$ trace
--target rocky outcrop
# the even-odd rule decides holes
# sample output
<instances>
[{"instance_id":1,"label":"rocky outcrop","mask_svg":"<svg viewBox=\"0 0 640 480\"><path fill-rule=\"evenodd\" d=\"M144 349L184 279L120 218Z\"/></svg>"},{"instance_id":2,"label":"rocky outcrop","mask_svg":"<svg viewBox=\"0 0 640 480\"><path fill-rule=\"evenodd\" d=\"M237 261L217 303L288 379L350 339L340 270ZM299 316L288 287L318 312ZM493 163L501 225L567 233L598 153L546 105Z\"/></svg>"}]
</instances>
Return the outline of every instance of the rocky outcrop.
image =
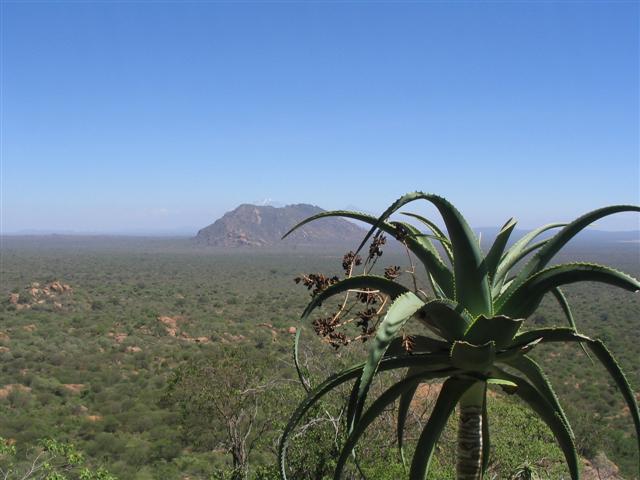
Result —
<instances>
[{"instance_id":1,"label":"rocky outcrop","mask_svg":"<svg viewBox=\"0 0 640 480\"><path fill-rule=\"evenodd\" d=\"M582 476L583 480L625 480L619 474L619 470L618 466L611 462L603 452L600 452L596 457L590 460L583 460L584 468Z\"/></svg>"},{"instance_id":2,"label":"rocky outcrop","mask_svg":"<svg viewBox=\"0 0 640 480\"><path fill-rule=\"evenodd\" d=\"M10 293L7 300L9 305L16 310L22 310L29 309L37 305L50 305L56 310L63 310L65 304L69 304L73 288L69 285L56 280L42 286L39 282L33 282L20 293L14 292Z\"/></svg>"},{"instance_id":3,"label":"rocky outcrop","mask_svg":"<svg viewBox=\"0 0 640 480\"><path fill-rule=\"evenodd\" d=\"M232 211L228 212L214 223L200 230L195 238L197 244L221 247L260 247L284 245L337 245L353 247L361 241L366 233L365 230L348 221L338 218L325 218L308 224L302 227L282 241L282 236L301 220L324 211L319 207L306 204L289 205L281 208L243 204Z\"/></svg>"}]
</instances>

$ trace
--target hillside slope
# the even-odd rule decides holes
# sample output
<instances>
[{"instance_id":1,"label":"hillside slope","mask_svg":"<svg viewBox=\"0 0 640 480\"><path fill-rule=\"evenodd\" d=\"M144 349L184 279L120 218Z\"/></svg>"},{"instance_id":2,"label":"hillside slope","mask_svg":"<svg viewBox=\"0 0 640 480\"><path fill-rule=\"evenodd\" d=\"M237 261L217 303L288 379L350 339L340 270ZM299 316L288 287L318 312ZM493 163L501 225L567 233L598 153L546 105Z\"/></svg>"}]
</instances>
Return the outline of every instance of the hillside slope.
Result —
<instances>
[{"instance_id":1,"label":"hillside slope","mask_svg":"<svg viewBox=\"0 0 640 480\"><path fill-rule=\"evenodd\" d=\"M267 246L304 244L309 245L357 245L365 235L366 231L352 223L338 218L328 218L319 220L306 225L293 233L284 240L280 239L289 229L302 220L323 211L320 207L306 204L296 204L278 208L270 206L259 206L248 204L243 204L198 232L195 238L197 244L222 247L262 247Z\"/></svg>"}]
</instances>

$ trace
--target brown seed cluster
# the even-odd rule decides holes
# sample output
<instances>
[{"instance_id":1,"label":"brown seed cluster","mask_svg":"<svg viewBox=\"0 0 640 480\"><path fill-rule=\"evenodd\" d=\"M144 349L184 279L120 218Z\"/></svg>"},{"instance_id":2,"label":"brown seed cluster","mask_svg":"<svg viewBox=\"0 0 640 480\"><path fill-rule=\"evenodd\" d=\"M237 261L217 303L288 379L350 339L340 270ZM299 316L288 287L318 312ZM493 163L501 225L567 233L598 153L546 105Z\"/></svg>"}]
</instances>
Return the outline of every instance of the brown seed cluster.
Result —
<instances>
[{"instance_id":1,"label":"brown seed cluster","mask_svg":"<svg viewBox=\"0 0 640 480\"><path fill-rule=\"evenodd\" d=\"M384 269L384 275L386 279L392 280L396 278L401 275L401 270L400 266L389 266Z\"/></svg>"},{"instance_id":2,"label":"brown seed cluster","mask_svg":"<svg viewBox=\"0 0 640 480\"><path fill-rule=\"evenodd\" d=\"M395 228L394 237L400 242L404 242L407 237L409 236L409 231L403 224L395 222L393 224Z\"/></svg>"},{"instance_id":3,"label":"brown seed cluster","mask_svg":"<svg viewBox=\"0 0 640 480\"><path fill-rule=\"evenodd\" d=\"M353 251L349 251L348 253L344 255L342 263L342 267L346 274L351 273L353 267L362 265L362 258Z\"/></svg>"},{"instance_id":4,"label":"brown seed cluster","mask_svg":"<svg viewBox=\"0 0 640 480\"><path fill-rule=\"evenodd\" d=\"M368 260L372 260L376 258L381 256L383 252L381 247L386 244L386 236L381 234L377 234L370 245L369 250Z\"/></svg>"},{"instance_id":5,"label":"brown seed cluster","mask_svg":"<svg viewBox=\"0 0 640 480\"><path fill-rule=\"evenodd\" d=\"M304 276L304 274L294 279L296 284L302 283L308 290L312 290L311 294L313 297L330 286L338 282L339 278L336 276L331 277L327 277L320 273L312 273Z\"/></svg>"},{"instance_id":6,"label":"brown seed cluster","mask_svg":"<svg viewBox=\"0 0 640 480\"><path fill-rule=\"evenodd\" d=\"M353 290L347 293L343 303L331 316L314 319L312 325L316 334L336 349L357 340L364 342L374 335L385 311L388 300L379 290L365 288L357 290ZM354 268L363 265L363 273L367 274L371 271L376 262L382 255L382 248L386 243L386 237L379 231L370 243L368 254L365 261L354 251L347 252L342 259L342 267L347 278L355 275ZM320 273L301 274L294 279L296 283L304 285L314 297L330 286L341 280L336 276L328 277ZM402 274L401 266L393 265L384 268L384 276L389 280L394 280ZM404 337L402 344L406 351L410 352L414 341L409 337ZM395 238L408 233L404 227L396 226Z\"/></svg>"},{"instance_id":7,"label":"brown seed cluster","mask_svg":"<svg viewBox=\"0 0 640 480\"><path fill-rule=\"evenodd\" d=\"M365 289L356 293L356 297L360 302L368 305L372 305L377 303L378 299L378 295L377 291L369 289Z\"/></svg>"},{"instance_id":8,"label":"brown seed cluster","mask_svg":"<svg viewBox=\"0 0 640 480\"><path fill-rule=\"evenodd\" d=\"M368 335L372 334L374 330L371 324L376 316L377 316L377 312L375 308L369 308L356 314L358 320L356 325L361 328L362 335Z\"/></svg>"},{"instance_id":9,"label":"brown seed cluster","mask_svg":"<svg viewBox=\"0 0 640 480\"><path fill-rule=\"evenodd\" d=\"M343 332L336 331L336 329L339 325L339 318L335 316L331 316L329 317L316 319L312 323L315 333L321 337L326 339L330 345L336 349L343 345L347 345L350 341Z\"/></svg>"}]
</instances>

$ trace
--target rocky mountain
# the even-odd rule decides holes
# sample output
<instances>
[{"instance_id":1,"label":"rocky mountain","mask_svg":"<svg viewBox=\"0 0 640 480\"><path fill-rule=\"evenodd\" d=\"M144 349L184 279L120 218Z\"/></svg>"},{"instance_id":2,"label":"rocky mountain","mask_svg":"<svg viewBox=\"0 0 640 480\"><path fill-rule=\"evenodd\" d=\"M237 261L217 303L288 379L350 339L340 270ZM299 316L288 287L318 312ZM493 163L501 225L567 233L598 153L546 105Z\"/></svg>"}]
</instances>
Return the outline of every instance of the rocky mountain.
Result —
<instances>
[{"instance_id":1,"label":"rocky mountain","mask_svg":"<svg viewBox=\"0 0 640 480\"><path fill-rule=\"evenodd\" d=\"M195 238L197 244L224 247L239 247L244 246L257 247L287 245L342 245L354 247L364 238L365 230L348 221L338 218L325 218L304 226L282 241L281 238L288 230L303 219L323 211L320 207L306 204L296 204L278 208L271 206L259 206L248 204L243 204L198 232Z\"/></svg>"}]
</instances>

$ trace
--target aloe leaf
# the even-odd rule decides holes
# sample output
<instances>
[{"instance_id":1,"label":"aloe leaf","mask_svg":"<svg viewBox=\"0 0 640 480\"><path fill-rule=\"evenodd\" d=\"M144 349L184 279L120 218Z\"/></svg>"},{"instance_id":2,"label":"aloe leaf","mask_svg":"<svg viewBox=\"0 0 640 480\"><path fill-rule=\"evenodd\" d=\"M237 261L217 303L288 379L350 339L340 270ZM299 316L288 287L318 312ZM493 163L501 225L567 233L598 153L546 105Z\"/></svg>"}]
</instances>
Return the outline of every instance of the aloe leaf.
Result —
<instances>
[{"instance_id":1,"label":"aloe leaf","mask_svg":"<svg viewBox=\"0 0 640 480\"><path fill-rule=\"evenodd\" d=\"M446 291L451 298L454 294L454 280L451 272L441 259L438 251L430 240L428 236L423 234L412 225L407 223L394 221L389 223L404 233L403 233L399 240L403 242L409 250L413 252L423 265L428 275L435 293L436 288L440 291ZM437 283L442 282L442 287Z\"/></svg>"},{"instance_id":2,"label":"aloe leaf","mask_svg":"<svg viewBox=\"0 0 640 480\"><path fill-rule=\"evenodd\" d=\"M455 299L460 303L474 316L482 314L492 315L492 303L486 266L476 237L464 218L456 208L443 198L435 195L429 195L424 197L433 203L441 213L447 229L452 246L454 261L455 293Z\"/></svg>"},{"instance_id":3,"label":"aloe leaf","mask_svg":"<svg viewBox=\"0 0 640 480\"><path fill-rule=\"evenodd\" d=\"M447 296L440 286L438 284L433 277L432 273L428 273L428 277L430 285L432 288L435 297L438 298L446 298Z\"/></svg>"},{"instance_id":4,"label":"aloe leaf","mask_svg":"<svg viewBox=\"0 0 640 480\"><path fill-rule=\"evenodd\" d=\"M464 218L452 204L440 196L419 192L415 192L406 195L395 201L378 219L360 245L359 250L370 237L386 220L390 215L409 202L421 199L427 200L436 206L445 222L451 243L454 259L455 299L465 307L473 316L481 314L491 315L492 311L491 294L486 269L477 239Z\"/></svg>"},{"instance_id":5,"label":"aloe leaf","mask_svg":"<svg viewBox=\"0 0 640 480\"><path fill-rule=\"evenodd\" d=\"M560 404L559 400L548 379L543 371L535 361L527 356L521 356L505 362L505 363L525 375L527 378L552 407L556 413L564 422L572 437L574 436L568 420Z\"/></svg>"},{"instance_id":6,"label":"aloe leaf","mask_svg":"<svg viewBox=\"0 0 640 480\"><path fill-rule=\"evenodd\" d=\"M421 192L413 192L402 196L389 206L378 218L362 241L357 250L359 251L366 243L376 230L381 228L381 227L389 217L404 205L413 201L423 198L424 194Z\"/></svg>"},{"instance_id":7,"label":"aloe leaf","mask_svg":"<svg viewBox=\"0 0 640 480\"><path fill-rule=\"evenodd\" d=\"M445 244L450 245L450 242L448 238L425 233L420 233L415 236L425 238L436 240L442 244L443 243L447 243ZM391 222L394 223L398 223L396 222Z\"/></svg>"},{"instance_id":8,"label":"aloe leaf","mask_svg":"<svg viewBox=\"0 0 640 480\"><path fill-rule=\"evenodd\" d=\"M389 388L376 399L363 415L350 434L345 443L341 451L334 473L334 480L339 480L345 464L358 441L371 423L392 403L403 394L415 388L422 381L435 378L447 377L455 373L457 370L449 369L426 372L421 372L407 377L397 382Z\"/></svg>"},{"instance_id":9,"label":"aloe leaf","mask_svg":"<svg viewBox=\"0 0 640 480\"><path fill-rule=\"evenodd\" d=\"M510 344L525 319L515 319L502 315L495 316L490 318L480 315L469 327L465 333L464 340L476 345L483 344L489 341L494 341L497 348L502 348Z\"/></svg>"},{"instance_id":10,"label":"aloe leaf","mask_svg":"<svg viewBox=\"0 0 640 480\"><path fill-rule=\"evenodd\" d=\"M582 281L595 281L605 283L632 291L640 290L640 282L630 276L611 268L595 264L585 263L573 263L569 264L563 264L548 268L528 278L515 289L510 288L497 299L496 306L496 312L513 317L527 317L533 313L540 303L545 294L555 288L562 285Z\"/></svg>"},{"instance_id":11,"label":"aloe leaf","mask_svg":"<svg viewBox=\"0 0 640 480\"><path fill-rule=\"evenodd\" d=\"M562 291L558 288L553 288L551 291L554 296L558 302L571 328L577 331L577 328L570 307L566 298Z\"/></svg>"},{"instance_id":12,"label":"aloe leaf","mask_svg":"<svg viewBox=\"0 0 640 480\"><path fill-rule=\"evenodd\" d=\"M506 362L513 359L524 355L528 353L540 343L541 343L541 338L537 338L531 341L531 342L519 345L511 346L507 350L497 353L496 358L497 361Z\"/></svg>"},{"instance_id":13,"label":"aloe leaf","mask_svg":"<svg viewBox=\"0 0 640 480\"><path fill-rule=\"evenodd\" d=\"M298 377L304 389L308 392L310 391L310 382L306 375L302 366L300 362L299 355L299 342L302 330L302 328L297 328L294 341L294 350L293 355L294 359L294 363Z\"/></svg>"},{"instance_id":14,"label":"aloe leaf","mask_svg":"<svg viewBox=\"0 0 640 480\"><path fill-rule=\"evenodd\" d=\"M630 385L627 380L625 375L613 356L608 350L602 341L598 340L593 340L583 335L578 334L567 328L557 328L553 329L542 329L526 332L518 336L514 340L514 344L526 343L531 341L536 338L543 342L585 342L598 359L606 369L614 381L621 392L630 411L635 426L639 455L640 453L640 414L636 400Z\"/></svg>"},{"instance_id":15,"label":"aloe leaf","mask_svg":"<svg viewBox=\"0 0 640 480\"><path fill-rule=\"evenodd\" d=\"M449 343L441 340L421 335L411 335L411 342L413 346L410 352L406 351L403 345L403 338L399 337L394 338L389 345L385 354L386 356L390 356L419 353L448 352L450 348Z\"/></svg>"},{"instance_id":16,"label":"aloe leaf","mask_svg":"<svg viewBox=\"0 0 640 480\"><path fill-rule=\"evenodd\" d=\"M421 215L410 212L401 212L402 215L408 216L414 218L418 220L430 229L433 233L435 235L442 238L447 238L441 229L432 221ZM450 241L446 243L450 246Z\"/></svg>"},{"instance_id":17,"label":"aloe leaf","mask_svg":"<svg viewBox=\"0 0 640 480\"><path fill-rule=\"evenodd\" d=\"M421 261L428 273L433 275L438 284L446 293L450 297L454 297L454 289L453 274L441 260L434 246L428 247L428 243L420 242L409 235L405 240L407 247ZM375 229L379 229L392 236L396 239L399 233L396 226L386 222L379 223L376 217L366 214L358 212L343 210L321 212L302 221L289 230L282 238L284 238L298 228L310 222L321 218L334 217L339 217L355 219L371 225L375 225ZM362 245L364 245L369 237L368 235Z\"/></svg>"},{"instance_id":18,"label":"aloe leaf","mask_svg":"<svg viewBox=\"0 0 640 480\"><path fill-rule=\"evenodd\" d=\"M450 355L452 364L455 367L465 371L480 372L485 372L494 362L496 357L495 344L492 340L482 345L474 345L464 341L455 341L452 346Z\"/></svg>"},{"instance_id":19,"label":"aloe leaf","mask_svg":"<svg viewBox=\"0 0 640 480\"><path fill-rule=\"evenodd\" d=\"M376 220L373 216L356 211L344 210L335 210L331 211L324 211L306 218L301 221L288 230L281 238L282 240L299 228L310 222L323 218L334 217L340 217L351 218L362 221L366 223L370 223Z\"/></svg>"},{"instance_id":20,"label":"aloe leaf","mask_svg":"<svg viewBox=\"0 0 640 480\"><path fill-rule=\"evenodd\" d=\"M517 257L513 258L513 263L509 265L505 265L504 270L502 270L502 264L499 264L498 270L496 273L492 289L493 298L497 297L501 293L511 284L515 276L511 277L509 281L505 282L506 279L511 269L532 252L541 248L549 240L545 240L526 246L519 254Z\"/></svg>"},{"instance_id":21,"label":"aloe leaf","mask_svg":"<svg viewBox=\"0 0 640 480\"><path fill-rule=\"evenodd\" d=\"M412 387L403 392L400 397L397 416L397 426L396 431L399 454L404 468L406 469L406 461L404 453L404 429L412 401L420 383L415 383ZM410 369L407 373L407 377L416 373L416 371Z\"/></svg>"},{"instance_id":22,"label":"aloe leaf","mask_svg":"<svg viewBox=\"0 0 640 480\"><path fill-rule=\"evenodd\" d=\"M511 278L506 282L504 283L500 290L498 294L494 296L494 299L505 292L513 282L513 278Z\"/></svg>"},{"instance_id":23,"label":"aloe leaf","mask_svg":"<svg viewBox=\"0 0 640 480\"><path fill-rule=\"evenodd\" d=\"M353 385L350 392L349 399L347 403L347 408L346 413L348 434L353 430L356 413L361 376L361 374L356 380Z\"/></svg>"},{"instance_id":24,"label":"aloe leaf","mask_svg":"<svg viewBox=\"0 0 640 480\"><path fill-rule=\"evenodd\" d=\"M512 217L505 223L496 237L489 251L485 257L485 263L488 275L491 281L495 275L499 262L504 252L507 242L517 223Z\"/></svg>"},{"instance_id":25,"label":"aloe leaf","mask_svg":"<svg viewBox=\"0 0 640 480\"><path fill-rule=\"evenodd\" d=\"M306 319L314 309L318 307L322 302L335 295L349 291L361 289L376 290L388 295L393 299L410 290L400 284L387 279L384 277L372 275L360 275L344 279L328 287L316 295L307 306L302 315L301 320Z\"/></svg>"},{"instance_id":26,"label":"aloe leaf","mask_svg":"<svg viewBox=\"0 0 640 480\"><path fill-rule=\"evenodd\" d=\"M405 237L400 237L406 239L410 239L419 244L430 252L442 263L442 260L438 251L431 241L430 236L424 234L411 224L405 222L393 221L388 223L404 232Z\"/></svg>"},{"instance_id":27,"label":"aloe leaf","mask_svg":"<svg viewBox=\"0 0 640 480\"><path fill-rule=\"evenodd\" d=\"M347 418L347 423L350 428L357 423L362 411L371 382L377 370L378 366L390 343L404 325L425 303L412 292L406 292L395 299L388 309L384 318L378 327L374 338L371 342L368 352L368 357L361 376L358 382L358 392L355 406L352 410L352 417Z\"/></svg>"},{"instance_id":28,"label":"aloe leaf","mask_svg":"<svg viewBox=\"0 0 640 480\"><path fill-rule=\"evenodd\" d=\"M426 303L419 312L418 317L423 322L437 334L446 340L452 341L462 339L467 329L473 320L469 313L460 304L444 298L439 298Z\"/></svg>"},{"instance_id":29,"label":"aloe leaf","mask_svg":"<svg viewBox=\"0 0 640 480\"><path fill-rule=\"evenodd\" d=\"M633 205L613 205L592 211L582 216L568 224L545 244L531 259L518 274L510 290L515 290L522 283L531 276L542 270L562 247L577 234L592 223L602 218L616 213L627 212L640 212L640 207Z\"/></svg>"},{"instance_id":30,"label":"aloe leaf","mask_svg":"<svg viewBox=\"0 0 640 480\"><path fill-rule=\"evenodd\" d=\"M537 228L526 234L512 245L504 254L499 263L493 282L494 293L500 290L505 278L513 267L515 265L534 249L544 244L546 240L537 244L533 247L528 247L531 241L546 231L567 225L562 223L553 223Z\"/></svg>"},{"instance_id":31,"label":"aloe leaf","mask_svg":"<svg viewBox=\"0 0 640 480\"><path fill-rule=\"evenodd\" d=\"M514 382L517 386L515 393L531 407L550 428L563 452L573 480L579 480L580 476L579 471L577 451L570 431L563 420L540 392L525 380L514 375L511 375L496 367L492 375L501 378Z\"/></svg>"},{"instance_id":32,"label":"aloe leaf","mask_svg":"<svg viewBox=\"0 0 640 480\"><path fill-rule=\"evenodd\" d=\"M416 219L428 227L432 231L435 236L440 242L452 265L453 263L453 253L451 249L451 242L443 232L439 228L435 223L423 216L414 213L408 212L401 212L403 215L411 217Z\"/></svg>"},{"instance_id":33,"label":"aloe leaf","mask_svg":"<svg viewBox=\"0 0 640 480\"><path fill-rule=\"evenodd\" d=\"M285 462L286 452L291 435L294 429L307 412L315 405L322 396L344 383L358 376L362 370L363 364L345 370L330 377L317 387L308 393L307 397L300 403L287 424L284 430L280 441L278 455L281 478L287 480Z\"/></svg>"},{"instance_id":34,"label":"aloe leaf","mask_svg":"<svg viewBox=\"0 0 640 480\"><path fill-rule=\"evenodd\" d=\"M558 302L571 328L577 331L576 324L572 314L570 306L563 292L559 288L555 288L550 291L554 296ZM592 360L584 344L580 343L581 348L587 357L592 361Z\"/></svg>"},{"instance_id":35,"label":"aloe leaf","mask_svg":"<svg viewBox=\"0 0 640 480\"><path fill-rule=\"evenodd\" d=\"M417 444L413 458L409 476L410 480L425 480L429 469L435 446L451 414L462 396L477 380L465 379L454 377L445 381L439 394L430 417L422 431Z\"/></svg>"},{"instance_id":36,"label":"aloe leaf","mask_svg":"<svg viewBox=\"0 0 640 480\"><path fill-rule=\"evenodd\" d=\"M406 461L404 453L404 430L411 403L419 385L417 383L415 386L402 393L400 397L397 418L397 428L396 430L398 446L400 457L404 467L406 468ZM411 367L405 376L408 377L425 370L421 367Z\"/></svg>"},{"instance_id":37,"label":"aloe leaf","mask_svg":"<svg viewBox=\"0 0 640 480\"><path fill-rule=\"evenodd\" d=\"M515 393L517 386L514 382L507 380L499 378L487 378L486 381L487 384L500 386L503 390L507 391L511 391L511 393Z\"/></svg>"},{"instance_id":38,"label":"aloe leaf","mask_svg":"<svg viewBox=\"0 0 640 480\"><path fill-rule=\"evenodd\" d=\"M558 342L588 342L592 340L588 337L577 333L574 329L566 327L553 327L549 328L546 328L531 330L520 334L515 337L512 343L512 348L515 348L529 344L536 341L541 343Z\"/></svg>"},{"instance_id":39,"label":"aloe leaf","mask_svg":"<svg viewBox=\"0 0 640 480\"><path fill-rule=\"evenodd\" d=\"M615 382L618 388L622 394L629 409L634 423L638 450L640 456L640 413L636 399L629 383L624 373L615 359L606 347L602 341L598 340L588 341L588 345L597 358L601 362ZM638 471L640 475L640 460Z\"/></svg>"},{"instance_id":40,"label":"aloe leaf","mask_svg":"<svg viewBox=\"0 0 640 480\"><path fill-rule=\"evenodd\" d=\"M292 432L307 412L326 394L343 384L360 376L366 364L360 363L331 376L309 392L305 398L298 406L290 418L283 432L278 449L278 458L281 478L286 480L285 458ZM418 354L383 358L378 368L379 371L385 371L419 366L425 371L440 370L451 367L448 354Z\"/></svg>"}]
</instances>

